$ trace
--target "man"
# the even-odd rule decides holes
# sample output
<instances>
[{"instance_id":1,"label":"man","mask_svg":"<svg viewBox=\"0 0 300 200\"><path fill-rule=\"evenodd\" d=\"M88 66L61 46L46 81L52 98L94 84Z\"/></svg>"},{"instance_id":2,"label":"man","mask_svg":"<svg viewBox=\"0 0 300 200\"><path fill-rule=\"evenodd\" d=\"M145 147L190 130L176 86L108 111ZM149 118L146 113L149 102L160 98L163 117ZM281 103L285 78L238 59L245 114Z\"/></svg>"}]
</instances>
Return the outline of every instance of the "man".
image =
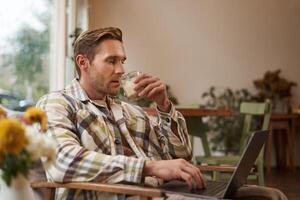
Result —
<instances>
[{"instance_id":1,"label":"man","mask_svg":"<svg viewBox=\"0 0 300 200\"><path fill-rule=\"evenodd\" d=\"M119 182L140 183L144 182L146 177L156 177L157 181L178 179L186 181L189 186L201 188L206 185L200 171L189 162L192 157L192 151L184 118L174 107L167 97L166 87L159 78L148 74L143 74L137 77L135 89L139 96L153 100L157 106L159 123L152 122L142 109L124 102L121 102L114 98L120 89L120 80L124 72L124 64L126 57L122 41L122 32L117 28L105 28L82 33L75 42L74 49L74 57L79 78L75 80L62 91L53 92L41 98L37 106L45 110L48 116L49 126L49 133L58 140L57 159L55 164L46 168L47 178L51 181L60 182L87 181L115 183ZM91 200L95 196L104 196L109 194L94 194L96 192L59 190L56 194L57 199L84 197ZM152 179L146 178L146 181ZM109 198L117 198L112 196Z\"/></svg>"},{"instance_id":2,"label":"man","mask_svg":"<svg viewBox=\"0 0 300 200\"><path fill-rule=\"evenodd\" d=\"M51 93L41 98L36 105L47 112L49 127L49 134L56 138L58 144L56 161L53 165L45 166L48 181L63 182L85 181L113 183L123 182L134 183L147 183L158 184L163 180L183 180L192 188L205 188L205 182L200 171L189 162L192 157L192 150L184 118L174 107L167 97L166 87L159 78L145 73L137 77L134 88L139 96L152 100L156 103L159 121L158 123L151 121L144 111L139 107L118 101L115 97L119 91L121 78L124 73L124 63L126 57L122 41L122 32L117 28L104 28L82 33L75 42L74 55L76 67L79 77L63 90ZM89 191L60 189L56 193L56 199L121 199L125 196L105 193L98 193ZM251 194L256 194L273 199L285 199L280 192L259 187L243 187L237 196L242 198Z\"/></svg>"}]
</instances>

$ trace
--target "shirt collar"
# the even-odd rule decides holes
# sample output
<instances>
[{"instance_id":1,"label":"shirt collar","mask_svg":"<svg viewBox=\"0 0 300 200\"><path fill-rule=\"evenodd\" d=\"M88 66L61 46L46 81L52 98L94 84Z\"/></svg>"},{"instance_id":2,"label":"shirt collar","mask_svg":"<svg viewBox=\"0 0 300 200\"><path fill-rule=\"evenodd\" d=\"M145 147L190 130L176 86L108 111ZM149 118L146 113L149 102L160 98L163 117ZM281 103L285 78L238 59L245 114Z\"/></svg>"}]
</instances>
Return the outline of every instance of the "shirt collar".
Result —
<instances>
[{"instance_id":1,"label":"shirt collar","mask_svg":"<svg viewBox=\"0 0 300 200\"><path fill-rule=\"evenodd\" d=\"M73 79L71 83L65 88L66 93L70 94L70 95L79 100L83 102L89 101L99 106L103 106L106 107L106 102L110 104L116 103L118 104L121 102L115 97L109 96L107 95L104 100L98 100L94 101L89 98L85 91L81 86L78 79Z\"/></svg>"},{"instance_id":2,"label":"shirt collar","mask_svg":"<svg viewBox=\"0 0 300 200\"><path fill-rule=\"evenodd\" d=\"M88 97L86 93L79 83L79 80L77 79L73 79L71 83L65 88L65 91L68 95L69 94L75 98L83 102L86 101L91 101L89 97Z\"/></svg>"}]
</instances>

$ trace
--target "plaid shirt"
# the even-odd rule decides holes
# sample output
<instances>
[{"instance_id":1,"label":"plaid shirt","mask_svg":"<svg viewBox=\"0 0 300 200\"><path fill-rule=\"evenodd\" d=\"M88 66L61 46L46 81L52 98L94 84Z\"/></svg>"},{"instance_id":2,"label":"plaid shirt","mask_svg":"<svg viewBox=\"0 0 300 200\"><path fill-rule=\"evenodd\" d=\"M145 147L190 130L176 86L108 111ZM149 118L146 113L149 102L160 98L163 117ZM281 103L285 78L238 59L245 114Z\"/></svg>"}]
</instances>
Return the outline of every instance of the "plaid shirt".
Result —
<instances>
[{"instance_id":1,"label":"plaid shirt","mask_svg":"<svg viewBox=\"0 0 300 200\"><path fill-rule=\"evenodd\" d=\"M49 125L49 129L48 134L55 138L59 144L57 150L57 158L55 164L48 166L44 166L49 181L58 182L69 182L84 181L114 183L123 182L138 183L142 183L142 173L145 160L158 160L165 159L184 158L188 160L192 158L191 144L189 139L185 121L182 115L171 105L171 111L167 113L160 112L157 108L158 116L158 122L150 118L140 107L129 104L110 97L102 101L91 101L77 80L73 80L71 84L61 91L53 92L42 97L36 105L42 109L47 113ZM59 189L56 192L56 199L67 199L71 198L82 199L117 199L121 196L105 193L99 193L90 191ZM125 149L126 145L131 151L132 156L125 156Z\"/></svg>"}]
</instances>

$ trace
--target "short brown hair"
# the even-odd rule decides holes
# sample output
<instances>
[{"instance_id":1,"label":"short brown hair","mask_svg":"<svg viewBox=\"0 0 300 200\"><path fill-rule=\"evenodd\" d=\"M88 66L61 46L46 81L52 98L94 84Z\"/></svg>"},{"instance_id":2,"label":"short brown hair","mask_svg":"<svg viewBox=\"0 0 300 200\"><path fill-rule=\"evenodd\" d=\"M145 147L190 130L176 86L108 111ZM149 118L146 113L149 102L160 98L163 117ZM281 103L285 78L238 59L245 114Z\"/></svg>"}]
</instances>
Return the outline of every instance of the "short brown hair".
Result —
<instances>
[{"instance_id":1,"label":"short brown hair","mask_svg":"<svg viewBox=\"0 0 300 200\"><path fill-rule=\"evenodd\" d=\"M76 67L76 70L78 74L78 75L80 79L80 69L76 62L76 59L77 55L81 54L86 55L90 62L94 59L96 49L100 43L106 40L110 39L117 40L121 42L122 42L122 32L119 28L111 27L107 27L105 28L101 28L93 30L89 30L82 33L77 38L74 43L74 59Z\"/></svg>"}]
</instances>

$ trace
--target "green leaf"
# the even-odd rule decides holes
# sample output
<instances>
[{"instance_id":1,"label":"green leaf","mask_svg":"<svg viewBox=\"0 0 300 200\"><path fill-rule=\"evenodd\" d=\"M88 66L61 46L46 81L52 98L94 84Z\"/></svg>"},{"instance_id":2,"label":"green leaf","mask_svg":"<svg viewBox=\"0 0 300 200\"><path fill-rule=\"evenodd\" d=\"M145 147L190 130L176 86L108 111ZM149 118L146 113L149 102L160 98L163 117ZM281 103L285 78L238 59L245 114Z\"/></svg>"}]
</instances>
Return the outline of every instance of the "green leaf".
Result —
<instances>
[{"instance_id":1,"label":"green leaf","mask_svg":"<svg viewBox=\"0 0 300 200\"><path fill-rule=\"evenodd\" d=\"M2 161L0 167L2 171L2 176L1 176L4 181L8 186L10 185L13 178L17 177L18 174L23 174L21 175L27 176L28 173L32 162L30 154L25 150L22 150L18 155L9 153L4 154L3 160Z\"/></svg>"}]
</instances>

